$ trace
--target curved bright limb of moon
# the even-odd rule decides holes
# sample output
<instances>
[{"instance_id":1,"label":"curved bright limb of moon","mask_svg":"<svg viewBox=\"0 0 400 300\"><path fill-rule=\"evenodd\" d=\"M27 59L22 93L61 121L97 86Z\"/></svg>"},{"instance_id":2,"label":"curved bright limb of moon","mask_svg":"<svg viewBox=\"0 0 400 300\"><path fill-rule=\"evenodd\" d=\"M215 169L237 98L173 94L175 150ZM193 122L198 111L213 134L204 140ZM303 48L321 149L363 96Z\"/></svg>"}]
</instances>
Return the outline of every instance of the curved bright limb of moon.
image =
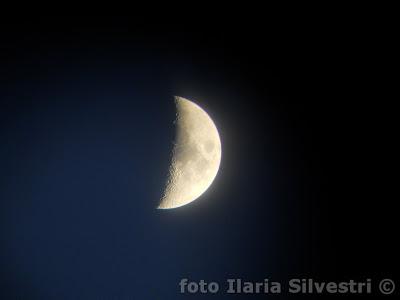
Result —
<instances>
[{"instance_id":1,"label":"curved bright limb of moon","mask_svg":"<svg viewBox=\"0 0 400 300\"><path fill-rule=\"evenodd\" d=\"M177 109L176 130L176 135L171 164L169 170L169 174L164 193L158 207L160 209L169 209L179 207L187 204L195 200L207 190L212 183L216 176L220 165L221 157L221 143L217 128L212 120L204 110L193 102L181 97L176 96L175 99Z\"/></svg>"}]
</instances>

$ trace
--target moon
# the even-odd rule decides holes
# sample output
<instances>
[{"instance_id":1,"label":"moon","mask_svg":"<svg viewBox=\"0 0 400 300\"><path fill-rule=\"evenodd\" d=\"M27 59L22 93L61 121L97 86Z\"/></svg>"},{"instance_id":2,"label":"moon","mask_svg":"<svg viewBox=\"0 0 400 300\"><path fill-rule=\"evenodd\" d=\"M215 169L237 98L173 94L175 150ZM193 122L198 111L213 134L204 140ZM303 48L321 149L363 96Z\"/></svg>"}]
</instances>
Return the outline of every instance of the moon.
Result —
<instances>
[{"instance_id":1,"label":"moon","mask_svg":"<svg viewBox=\"0 0 400 300\"><path fill-rule=\"evenodd\" d=\"M175 100L177 111L177 115L175 123L176 129L176 135L172 155L168 178L158 209L170 209L180 207L189 203L197 199L209 188L216 176L221 162L221 143L218 131L213 121L210 117L200 106L189 100L181 97L175 96Z\"/></svg>"}]
</instances>

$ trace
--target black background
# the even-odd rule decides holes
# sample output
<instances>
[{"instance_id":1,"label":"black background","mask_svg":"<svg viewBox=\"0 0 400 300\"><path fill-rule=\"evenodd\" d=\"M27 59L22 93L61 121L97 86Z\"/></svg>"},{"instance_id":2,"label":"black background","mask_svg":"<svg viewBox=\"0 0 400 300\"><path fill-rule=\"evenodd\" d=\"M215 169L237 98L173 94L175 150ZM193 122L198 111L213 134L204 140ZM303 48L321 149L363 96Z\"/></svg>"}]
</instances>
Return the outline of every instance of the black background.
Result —
<instances>
[{"instance_id":1,"label":"black background","mask_svg":"<svg viewBox=\"0 0 400 300\"><path fill-rule=\"evenodd\" d=\"M397 262L397 231L395 181L394 143L397 138L395 97L391 90L394 82L391 54L393 45L390 33L390 19L383 22L372 17L360 18L352 14L345 16L271 16L199 19L190 17L163 22L137 21L130 17L85 19L56 18L50 21L4 22L1 29L0 52L1 131L2 149L1 197L2 219L1 295L44 299L109 295L141 299L145 295L156 295L164 299L180 298L177 278L204 279L210 281L234 277L256 280L268 279L283 282L291 278L311 278L322 280L398 279ZM48 281L34 281L35 272L24 274L17 254L10 263L9 254L24 246L15 241L29 236L25 229L14 231L20 225L18 205L9 203L19 191L19 181L36 176L34 172L14 171L19 162L35 150L35 138L41 131L41 119L49 124L61 116L60 125L68 114L85 116L94 107L101 107L88 122L117 121L120 117L125 120L115 127L87 127L88 132L97 132L93 148L81 142L66 160L93 150L116 141L107 139L124 130L131 111L135 120L129 133L136 137L129 144L145 162L135 174L149 184L128 190L125 185L116 182L129 172L128 168L117 173L113 188L120 188L127 199L136 189L142 191L139 201L148 201L147 192L150 188L155 199L162 186L161 182L168 164L168 149L172 134L171 120L175 111L169 97L176 94L195 100L210 113L219 128L223 147L223 158L219 175L204 200L177 211L151 211L156 202L144 204L132 216L138 223L128 224L129 210L120 203L110 210L112 230L94 243L111 250L130 234L134 243L142 243L134 235L158 237L151 232L180 231L157 246L129 252L108 250L93 259L93 244L87 245L74 236L67 239L69 243L83 244L82 254L74 258L78 265L88 261L109 271L107 263L128 266L130 255L172 255L170 263L177 266L171 282L163 281L157 274L150 288L146 283L164 266L156 264L150 272L141 264L133 268L136 274L142 274L144 283L138 284L123 271L90 280L104 286L82 283L87 275L78 268L65 268L71 257L52 253L58 272L76 278L73 286L62 276L56 290L47 272L54 271L51 266L38 272ZM87 206L78 217L77 233L81 225L91 235L103 225L100 217L90 215L91 197L82 192L76 200L84 199ZM148 94L146 100L139 100L137 95L126 101L108 100L118 88L123 96L128 97L131 81L140 87L140 95ZM73 210L64 209L66 199L51 196L52 204L43 204L45 209L62 205L60 225L68 222ZM45 229L47 243L38 245L38 251L63 251L62 241L54 247L52 234ZM106 167L97 183L81 189L90 190L107 181L116 169L114 165L109 175ZM72 166L70 172L54 181L62 187L65 178L75 177ZM37 121L20 129L18 122L31 117ZM74 106L84 105L85 109L68 108L70 95L76 97ZM100 258L106 253L120 257L118 263ZM38 200L34 193L25 192L31 204ZM23 255L27 261L34 258L28 248ZM51 100L65 91L67 100ZM93 166L107 155L94 155ZM114 237L127 224L126 235ZM66 224L61 231L64 235L72 229ZM98 211L110 208L103 201ZM54 117L54 110L59 106L60 114ZM120 140L129 139L129 135L121 134ZM131 234L129 225L139 229ZM78 122L73 132L81 131ZM48 154L59 151L49 147ZM41 95L47 95L45 100L38 100ZM133 76L128 68L136 68ZM134 287L124 288L131 281ZM143 220L135 214L144 214Z\"/></svg>"}]
</instances>

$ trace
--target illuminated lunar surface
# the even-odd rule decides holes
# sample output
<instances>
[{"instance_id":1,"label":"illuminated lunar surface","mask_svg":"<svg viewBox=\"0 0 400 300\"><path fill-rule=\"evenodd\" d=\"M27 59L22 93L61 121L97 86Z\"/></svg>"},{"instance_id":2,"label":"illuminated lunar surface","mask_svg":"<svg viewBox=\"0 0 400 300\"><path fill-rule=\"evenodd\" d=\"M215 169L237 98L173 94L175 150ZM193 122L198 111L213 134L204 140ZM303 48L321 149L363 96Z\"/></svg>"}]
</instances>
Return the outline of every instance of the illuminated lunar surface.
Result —
<instances>
[{"instance_id":1,"label":"illuminated lunar surface","mask_svg":"<svg viewBox=\"0 0 400 300\"><path fill-rule=\"evenodd\" d=\"M212 120L204 110L193 102L181 97L175 97L177 110L176 129L176 136L168 178L163 196L158 207L160 209L169 209L179 207L187 204L195 200L207 190L212 183L216 176L220 165L221 157L221 143L217 128Z\"/></svg>"}]
</instances>

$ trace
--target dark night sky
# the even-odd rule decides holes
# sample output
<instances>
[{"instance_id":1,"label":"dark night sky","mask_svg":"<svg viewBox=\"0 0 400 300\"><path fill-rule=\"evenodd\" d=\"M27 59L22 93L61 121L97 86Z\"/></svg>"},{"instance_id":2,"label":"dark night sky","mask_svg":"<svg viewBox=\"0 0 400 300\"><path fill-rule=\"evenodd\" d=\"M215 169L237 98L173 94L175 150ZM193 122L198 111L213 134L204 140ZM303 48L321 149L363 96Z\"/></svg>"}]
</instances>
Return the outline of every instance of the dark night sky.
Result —
<instances>
[{"instance_id":1,"label":"dark night sky","mask_svg":"<svg viewBox=\"0 0 400 300\"><path fill-rule=\"evenodd\" d=\"M338 280L374 278L398 278L397 262L394 178L391 174L395 122L389 89L393 82L388 66L390 42L372 23L340 24L324 20L263 21L256 18L252 21L222 22L212 25L152 24L119 17L114 21L3 22L0 33L0 206L0 299L57 299L186 299L187 295L179 295L180 278L223 282L227 278L284 281L293 277ZM174 134L175 109L173 94L192 99L209 112L220 132L223 150L221 168L213 184L199 200L176 210L164 211L155 210L166 179ZM192 295L191 299L206 299L205 295ZM227 295L221 294L212 299L223 299Z\"/></svg>"}]
</instances>

